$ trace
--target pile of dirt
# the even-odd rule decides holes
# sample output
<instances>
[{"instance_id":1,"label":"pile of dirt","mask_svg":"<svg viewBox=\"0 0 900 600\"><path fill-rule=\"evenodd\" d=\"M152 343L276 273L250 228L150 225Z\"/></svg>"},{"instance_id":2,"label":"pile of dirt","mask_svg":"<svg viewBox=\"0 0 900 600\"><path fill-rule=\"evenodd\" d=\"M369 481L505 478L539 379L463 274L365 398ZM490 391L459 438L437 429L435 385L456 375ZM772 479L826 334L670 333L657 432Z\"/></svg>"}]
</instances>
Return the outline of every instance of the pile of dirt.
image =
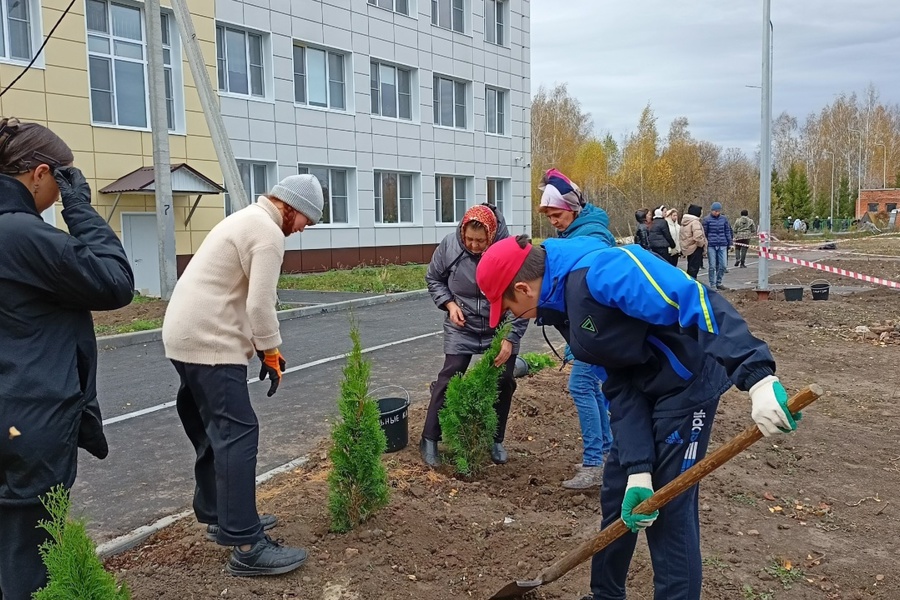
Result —
<instances>
[{"instance_id":1,"label":"pile of dirt","mask_svg":"<svg viewBox=\"0 0 900 600\"><path fill-rule=\"evenodd\" d=\"M95 327L101 332L105 330L131 324L137 321L146 321L164 318L167 302L153 298L143 298L139 301L133 302L127 306L120 309L109 311L98 311L92 313Z\"/></svg>"},{"instance_id":2,"label":"pile of dirt","mask_svg":"<svg viewBox=\"0 0 900 600\"><path fill-rule=\"evenodd\" d=\"M432 471L422 468L415 444L386 458L394 493L390 506L355 532L341 537L328 532L325 441L302 468L278 478L259 489L260 510L277 514L282 523L271 533L310 550L309 563L293 574L271 579L237 579L222 572L229 551L204 540L202 527L190 521L171 526L137 548L109 560L106 564L132 587L135 598L293 598L338 600L487 598L510 580L531 577L597 529L600 517L597 491L571 493L559 487L580 458L579 430L574 407L566 392L566 374L551 370L520 381L507 436L510 464L490 468L484 477L474 483L453 478L447 470ZM815 303L756 302L750 293L729 294L757 334L768 341L779 362L779 374L790 391L816 381L827 393L808 411L797 434L762 442L706 479L701 487L701 516L704 557L704 598L711 600L776 599L826 600L900 597L895 558L900 552L900 455L896 447L900 409L895 400L900 381L895 368L900 352L896 346L863 343L842 334L861 323L873 323L897 312L896 297L886 290ZM713 447L723 443L750 423L747 394L733 390L723 397L713 434ZM652 598L652 569L643 535L629 576L629 598ZM588 568L583 565L534 597L571 600L588 591ZM418 431L424 416L424 406L411 409L410 431Z\"/></svg>"}]
</instances>

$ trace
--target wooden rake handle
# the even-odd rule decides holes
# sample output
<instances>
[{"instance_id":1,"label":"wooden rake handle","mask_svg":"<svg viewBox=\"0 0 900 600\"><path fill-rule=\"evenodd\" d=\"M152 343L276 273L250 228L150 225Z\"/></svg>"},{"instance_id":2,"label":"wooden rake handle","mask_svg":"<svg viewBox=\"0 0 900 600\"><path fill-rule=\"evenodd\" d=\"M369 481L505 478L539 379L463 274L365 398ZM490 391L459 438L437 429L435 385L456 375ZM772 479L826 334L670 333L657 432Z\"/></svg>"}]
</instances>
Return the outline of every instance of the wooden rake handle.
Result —
<instances>
[{"instance_id":1,"label":"wooden rake handle","mask_svg":"<svg viewBox=\"0 0 900 600\"><path fill-rule=\"evenodd\" d=\"M655 492L653 496L636 507L633 512L637 514L649 514L661 508L674 498L698 483L709 474L748 448L763 437L758 427L754 424L717 449L666 485ZM618 519L615 523L600 531L596 536L583 542L569 553L545 569L537 578L544 584L554 581L629 531L622 519ZM823 392L819 385L812 384L788 400L788 408L792 414L799 412L814 402Z\"/></svg>"}]
</instances>

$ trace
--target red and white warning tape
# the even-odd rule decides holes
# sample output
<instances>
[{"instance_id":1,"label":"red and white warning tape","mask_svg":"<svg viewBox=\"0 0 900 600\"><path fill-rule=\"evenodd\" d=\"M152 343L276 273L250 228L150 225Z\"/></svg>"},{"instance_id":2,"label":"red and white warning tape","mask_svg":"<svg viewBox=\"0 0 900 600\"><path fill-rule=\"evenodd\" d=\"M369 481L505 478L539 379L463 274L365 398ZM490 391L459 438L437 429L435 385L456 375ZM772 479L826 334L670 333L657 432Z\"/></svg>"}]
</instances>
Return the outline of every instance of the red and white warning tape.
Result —
<instances>
[{"instance_id":1,"label":"red and white warning tape","mask_svg":"<svg viewBox=\"0 0 900 600\"><path fill-rule=\"evenodd\" d=\"M782 255L771 252L764 249L759 249L759 255L771 259L811 268L830 273L896 289L900 289L900 283L872 276L861 274L843 269L822 264L815 262Z\"/></svg>"}]
</instances>

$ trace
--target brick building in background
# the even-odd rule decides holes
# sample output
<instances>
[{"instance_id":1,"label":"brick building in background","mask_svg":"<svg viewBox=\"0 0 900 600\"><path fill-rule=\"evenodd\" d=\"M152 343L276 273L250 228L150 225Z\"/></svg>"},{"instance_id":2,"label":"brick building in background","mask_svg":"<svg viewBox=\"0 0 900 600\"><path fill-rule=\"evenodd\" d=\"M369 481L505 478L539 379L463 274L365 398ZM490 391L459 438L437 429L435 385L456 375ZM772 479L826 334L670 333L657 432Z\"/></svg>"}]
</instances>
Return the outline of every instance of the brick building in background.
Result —
<instances>
[{"instance_id":1,"label":"brick building in background","mask_svg":"<svg viewBox=\"0 0 900 600\"><path fill-rule=\"evenodd\" d=\"M861 190L857 201L856 210L856 218L861 218L866 214L876 215L880 213L889 214L894 210L900 208L900 188L886 189L865 189Z\"/></svg>"}]
</instances>

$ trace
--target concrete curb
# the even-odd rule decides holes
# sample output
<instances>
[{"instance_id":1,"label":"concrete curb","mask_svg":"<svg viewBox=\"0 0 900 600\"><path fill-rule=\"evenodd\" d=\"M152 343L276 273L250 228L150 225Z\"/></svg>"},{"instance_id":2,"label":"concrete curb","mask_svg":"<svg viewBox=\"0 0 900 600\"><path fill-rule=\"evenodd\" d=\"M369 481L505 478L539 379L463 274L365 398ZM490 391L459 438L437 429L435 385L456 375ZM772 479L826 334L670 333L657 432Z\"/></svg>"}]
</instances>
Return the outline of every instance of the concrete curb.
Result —
<instances>
[{"instance_id":1,"label":"concrete curb","mask_svg":"<svg viewBox=\"0 0 900 600\"><path fill-rule=\"evenodd\" d=\"M385 304L428 296L428 289L405 292L374 296L280 311L277 313L279 321L285 321L305 317ZM116 348L162 341L162 328L144 331L97 337L97 343L99 348Z\"/></svg>"},{"instance_id":2,"label":"concrete curb","mask_svg":"<svg viewBox=\"0 0 900 600\"><path fill-rule=\"evenodd\" d=\"M187 510L182 512L166 516L150 524L136 528L130 532L98 545L96 549L97 554L102 560L128 550L138 545L154 534L169 526L194 515L193 510ZM258 486L278 475L292 470L308 462L308 456L303 456L263 473L256 478L256 485Z\"/></svg>"}]
</instances>

